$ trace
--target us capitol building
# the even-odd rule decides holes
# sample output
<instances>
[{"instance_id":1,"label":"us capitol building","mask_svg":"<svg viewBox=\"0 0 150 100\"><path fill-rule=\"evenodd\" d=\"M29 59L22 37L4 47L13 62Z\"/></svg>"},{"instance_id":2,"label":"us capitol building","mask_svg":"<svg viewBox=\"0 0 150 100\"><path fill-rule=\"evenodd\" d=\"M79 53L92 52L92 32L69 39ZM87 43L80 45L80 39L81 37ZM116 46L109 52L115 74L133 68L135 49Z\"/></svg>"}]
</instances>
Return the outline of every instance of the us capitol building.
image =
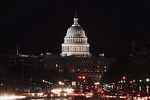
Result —
<instances>
[{"instance_id":1,"label":"us capitol building","mask_svg":"<svg viewBox=\"0 0 150 100\"><path fill-rule=\"evenodd\" d=\"M78 22L78 18L74 17L72 26L68 28L66 36L64 38L64 43L62 43L62 50L60 54L61 55L56 55L49 53L42 53L37 56L20 54L22 53L17 49L17 53L18 54L7 57L8 59L9 64L6 65L8 72L7 77L8 81L7 82L7 86L10 90L8 91L19 91L18 89L24 89L32 87L32 85L37 86L41 80L47 80L51 81L55 79L57 80L62 79L66 79L72 81L78 81L78 76L82 75L86 75L87 79L91 79L92 84L95 82L101 82L103 76L106 71L106 66L104 54L101 54L95 57L92 56L90 52L90 46L88 43L88 39L84 31Z\"/></svg>"}]
</instances>

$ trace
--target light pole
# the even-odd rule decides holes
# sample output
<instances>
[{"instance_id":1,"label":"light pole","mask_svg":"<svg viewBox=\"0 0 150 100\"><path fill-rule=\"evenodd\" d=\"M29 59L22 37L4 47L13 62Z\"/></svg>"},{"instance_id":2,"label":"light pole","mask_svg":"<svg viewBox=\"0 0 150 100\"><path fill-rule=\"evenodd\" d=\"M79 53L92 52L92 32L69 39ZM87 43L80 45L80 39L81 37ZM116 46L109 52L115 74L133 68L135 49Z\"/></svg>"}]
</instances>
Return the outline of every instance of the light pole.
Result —
<instances>
[{"instance_id":1,"label":"light pole","mask_svg":"<svg viewBox=\"0 0 150 100\"><path fill-rule=\"evenodd\" d=\"M149 84L147 84L146 87L146 91L149 95ZM146 82L149 83L150 81L150 79L148 78L146 78Z\"/></svg>"}]
</instances>

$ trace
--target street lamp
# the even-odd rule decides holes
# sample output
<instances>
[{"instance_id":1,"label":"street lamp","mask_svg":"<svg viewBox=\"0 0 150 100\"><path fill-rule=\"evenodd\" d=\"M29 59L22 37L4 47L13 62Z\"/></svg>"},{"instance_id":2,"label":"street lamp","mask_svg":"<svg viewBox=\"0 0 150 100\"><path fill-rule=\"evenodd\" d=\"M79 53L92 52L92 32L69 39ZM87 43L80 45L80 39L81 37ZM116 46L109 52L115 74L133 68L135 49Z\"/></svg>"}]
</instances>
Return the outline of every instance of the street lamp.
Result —
<instances>
[{"instance_id":1,"label":"street lamp","mask_svg":"<svg viewBox=\"0 0 150 100\"><path fill-rule=\"evenodd\" d=\"M146 82L149 82L150 81L149 78L146 78Z\"/></svg>"},{"instance_id":2,"label":"street lamp","mask_svg":"<svg viewBox=\"0 0 150 100\"><path fill-rule=\"evenodd\" d=\"M146 92L149 93L149 85L146 85ZM149 78L146 78L146 82L149 82L150 80Z\"/></svg>"},{"instance_id":3,"label":"street lamp","mask_svg":"<svg viewBox=\"0 0 150 100\"><path fill-rule=\"evenodd\" d=\"M140 82L142 82L141 78L139 81Z\"/></svg>"}]
</instances>

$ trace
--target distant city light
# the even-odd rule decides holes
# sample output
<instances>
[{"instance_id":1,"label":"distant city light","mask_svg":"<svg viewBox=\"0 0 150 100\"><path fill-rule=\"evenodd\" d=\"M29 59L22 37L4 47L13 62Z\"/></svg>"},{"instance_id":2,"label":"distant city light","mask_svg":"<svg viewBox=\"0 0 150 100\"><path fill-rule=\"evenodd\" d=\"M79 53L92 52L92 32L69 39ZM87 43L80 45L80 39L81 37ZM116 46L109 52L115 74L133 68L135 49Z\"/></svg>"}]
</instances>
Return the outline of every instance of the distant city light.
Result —
<instances>
[{"instance_id":1,"label":"distant city light","mask_svg":"<svg viewBox=\"0 0 150 100\"><path fill-rule=\"evenodd\" d=\"M5 84L1 83L0 86L1 84L1 86Z\"/></svg>"},{"instance_id":2,"label":"distant city light","mask_svg":"<svg viewBox=\"0 0 150 100\"><path fill-rule=\"evenodd\" d=\"M64 83L60 81L57 83L60 85L64 85Z\"/></svg>"},{"instance_id":3,"label":"distant city light","mask_svg":"<svg viewBox=\"0 0 150 100\"><path fill-rule=\"evenodd\" d=\"M70 93L71 93L75 90L71 88L66 88L62 90L65 92Z\"/></svg>"},{"instance_id":4,"label":"distant city light","mask_svg":"<svg viewBox=\"0 0 150 100\"><path fill-rule=\"evenodd\" d=\"M57 89L52 89L51 92L55 94L58 94L62 92L65 92L69 94L74 92L74 89L70 88L55 88Z\"/></svg>"},{"instance_id":5,"label":"distant city light","mask_svg":"<svg viewBox=\"0 0 150 100\"><path fill-rule=\"evenodd\" d=\"M8 100L21 99L26 98L26 96L21 96L9 95L3 95L5 96L0 96L0 100Z\"/></svg>"},{"instance_id":6,"label":"distant city light","mask_svg":"<svg viewBox=\"0 0 150 100\"><path fill-rule=\"evenodd\" d=\"M131 80L128 82L131 84L133 84L133 81Z\"/></svg>"},{"instance_id":7,"label":"distant city light","mask_svg":"<svg viewBox=\"0 0 150 100\"><path fill-rule=\"evenodd\" d=\"M63 90L61 89L52 89L51 92L57 94L58 94Z\"/></svg>"},{"instance_id":8,"label":"distant city light","mask_svg":"<svg viewBox=\"0 0 150 100\"><path fill-rule=\"evenodd\" d=\"M93 84L98 85L100 84L100 82L96 82Z\"/></svg>"},{"instance_id":9,"label":"distant city light","mask_svg":"<svg viewBox=\"0 0 150 100\"><path fill-rule=\"evenodd\" d=\"M126 77L124 76L121 78L124 80L126 80Z\"/></svg>"},{"instance_id":10,"label":"distant city light","mask_svg":"<svg viewBox=\"0 0 150 100\"><path fill-rule=\"evenodd\" d=\"M150 81L149 78L146 78L146 82L149 82Z\"/></svg>"},{"instance_id":11,"label":"distant city light","mask_svg":"<svg viewBox=\"0 0 150 100\"><path fill-rule=\"evenodd\" d=\"M107 84L105 84L106 89L109 85Z\"/></svg>"},{"instance_id":12,"label":"distant city light","mask_svg":"<svg viewBox=\"0 0 150 100\"><path fill-rule=\"evenodd\" d=\"M140 82L142 82L141 78L139 81Z\"/></svg>"},{"instance_id":13,"label":"distant city light","mask_svg":"<svg viewBox=\"0 0 150 100\"><path fill-rule=\"evenodd\" d=\"M84 79L85 79L85 76L81 77Z\"/></svg>"},{"instance_id":14,"label":"distant city light","mask_svg":"<svg viewBox=\"0 0 150 100\"><path fill-rule=\"evenodd\" d=\"M121 80L121 83L123 83L123 80Z\"/></svg>"}]
</instances>

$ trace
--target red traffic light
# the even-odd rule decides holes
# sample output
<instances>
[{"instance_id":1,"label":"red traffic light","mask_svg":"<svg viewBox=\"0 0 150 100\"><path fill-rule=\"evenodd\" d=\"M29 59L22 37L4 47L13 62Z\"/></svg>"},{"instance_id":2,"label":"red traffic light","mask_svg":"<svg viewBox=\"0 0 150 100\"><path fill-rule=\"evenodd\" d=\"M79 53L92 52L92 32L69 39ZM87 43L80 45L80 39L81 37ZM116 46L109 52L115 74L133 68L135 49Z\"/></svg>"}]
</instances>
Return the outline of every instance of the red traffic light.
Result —
<instances>
[{"instance_id":1,"label":"red traffic light","mask_svg":"<svg viewBox=\"0 0 150 100\"><path fill-rule=\"evenodd\" d=\"M133 84L133 81L129 81L130 84Z\"/></svg>"},{"instance_id":2,"label":"red traffic light","mask_svg":"<svg viewBox=\"0 0 150 100\"><path fill-rule=\"evenodd\" d=\"M124 80L126 80L126 77L124 76L121 78Z\"/></svg>"}]
</instances>

